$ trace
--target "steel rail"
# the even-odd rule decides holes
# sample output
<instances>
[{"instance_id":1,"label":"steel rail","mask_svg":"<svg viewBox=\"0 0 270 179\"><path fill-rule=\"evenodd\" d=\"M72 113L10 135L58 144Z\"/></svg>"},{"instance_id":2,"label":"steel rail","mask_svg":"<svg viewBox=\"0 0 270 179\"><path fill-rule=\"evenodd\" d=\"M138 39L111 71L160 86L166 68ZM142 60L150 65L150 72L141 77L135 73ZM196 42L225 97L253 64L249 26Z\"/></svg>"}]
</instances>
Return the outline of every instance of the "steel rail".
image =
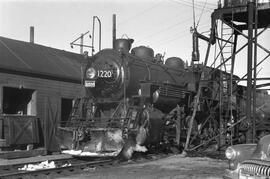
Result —
<instances>
[{"instance_id":1,"label":"steel rail","mask_svg":"<svg viewBox=\"0 0 270 179\"><path fill-rule=\"evenodd\" d=\"M101 166L110 165L114 164L115 160L111 159L105 159L107 160L103 160L86 162L71 164L70 166L66 166L54 168L50 168L37 170L32 171L22 170L17 170L13 169L12 171L1 172L0 174L0 178L2 179L9 178L24 178L37 177L41 175L45 175L48 176L57 174L60 175L65 173L66 172L74 172L82 170L88 168L92 168Z\"/></svg>"}]
</instances>

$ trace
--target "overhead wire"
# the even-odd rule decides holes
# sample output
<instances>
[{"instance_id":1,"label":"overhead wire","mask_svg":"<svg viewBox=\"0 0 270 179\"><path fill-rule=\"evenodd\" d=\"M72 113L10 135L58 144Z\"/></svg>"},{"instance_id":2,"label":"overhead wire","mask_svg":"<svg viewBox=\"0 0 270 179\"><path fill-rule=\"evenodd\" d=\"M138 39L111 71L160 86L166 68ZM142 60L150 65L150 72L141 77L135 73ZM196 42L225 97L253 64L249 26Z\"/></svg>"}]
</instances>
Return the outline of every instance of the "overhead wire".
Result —
<instances>
[{"instance_id":1,"label":"overhead wire","mask_svg":"<svg viewBox=\"0 0 270 179\"><path fill-rule=\"evenodd\" d=\"M206 4L209 6L213 6L211 7L216 8L217 6L218 5L213 3L207 2ZM196 3L200 3L203 4L206 2L203 0L201 1L196 1Z\"/></svg>"},{"instance_id":2,"label":"overhead wire","mask_svg":"<svg viewBox=\"0 0 270 179\"><path fill-rule=\"evenodd\" d=\"M194 0L192 0L192 4L193 8L192 6L193 14L193 24L194 26L192 27L196 28L195 25L195 7Z\"/></svg>"},{"instance_id":3,"label":"overhead wire","mask_svg":"<svg viewBox=\"0 0 270 179\"><path fill-rule=\"evenodd\" d=\"M188 35L189 31L187 32L184 31L186 31L187 31L186 28L185 30L178 32L178 35L180 36L177 36L173 35L173 37L168 39L168 37L165 41L161 41L161 42L156 44L157 46L161 46L166 43L167 44L180 39L180 38L184 38L183 37ZM210 24L205 24L200 27L203 27L210 26L208 25ZM183 32L184 32L185 32L184 34Z\"/></svg>"},{"instance_id":4,"label":"overhead wire","mask_svg":"<svg viewBox=\"0 0 270 179\"><path fill-rule=\"evenodd\" d=\"M202 10L201 11L198 22L197 23L197 27L199 24L203 14L207 12L208 13L213 11L215 5L207 2L207 0L203 2L196 2L190 2L183 0L170 0L168 1L182 5L198 9ZM145 41L145 38L152 38L152 37L168 30L174 28L187 22L190 21L190 18L188 18L162 29L143 38ZM153 9L159 6L162 2L160 2L156 4L148 8L147 8L140 12L118 23L118 25L121 24L123 24L130 20L132 20ZM167 39L156 44L159 46L160 46L166 43L170 43L181 38L182 38L188 34L186 33L183 34L183 32L187 30L185 28L185 30L178 32L180 36L175 35L171 38ZM194 3L194 6L191 4ZM204 4L202 5L201 3L202 3Z\"/></svg>"},{"instance_id":5,"label":"overhead wire","mask_svg":"<svg viewBox=\"0 0 270 179\"><path fill-rule=\"evenodd\" d=\"M133 20L138 17L144 14L145 13L146 13L155 8L159 6L163 1L160 2L150 7L143 10L128 18L124 20L119 22L119 23L116 24L118 25L123 24L132 20Z\"/></svg>"},{"instance_id":6,"label":"overhead wire","mask_svg":"<svg viewBox=\"0 0 270 179\"><path fill-rule=\"evenodd\" d=\"M149 12L149 10L151 10L159 6L163 1L162 1L150 7L145 9L134 15L118 23L118 25L126 23L128 21L130 21L147 12ZM199 7L202 5L196 4L194 2L194 6L193 6L189 4L190 2L184 0L178 1L180 0L170 0L170 1L183 5L195 8L202 9L202 11L201 15L202 15L206 7L207 2L205 2L203 8ZM182 21L165 28L155 33L151 33L149 36L143 37L145 38L149 38L166 31L175 27L189 21L189 19L186 19Z\"/></svg>"},{"instance_id":7,"label":"overhead wire","mask_svg":"<svg viewBox=\"0 0 270 179\"><path fill-rule=\"evenodd\" d=\"M169 29L172 29L170 28L165 28L167 29L163 29L157 33L153 33L147 38L148 37L142 38L145 40L157 35L160 33ZM189 34L187 33L191 32L186 29L184 29L184 30L179 32L178 30L177 34L179 34L186 31L188 32L184 34ZM205 24L199 27L205 27L210 25L205 23ZM175 27L182 24L184 23L178 23L174 25L176 26ZM135 40L138 42L140 42L140 40ZM188 21L190 21L189 18ZM184 21L187 22L187 20ZM175 35L172 36L175 37ZM183 22L182 20L181 22ZM206 30L205 32L207 32Z\"/></svg>"},{"instance_id":8,"label":"overhead wire","mask_svg":"<svg viewBox=\"0 0 270 179\"><path fill-rule=\"evenodd\" d=\"M194 6L196 6L202 8L204 7L204 4L202 1L201 3L203 3L203 4L198 4L198 2L194 2ZM187 0L178 0L176 1L183 2L189 4L193 6L193 3ZM217 7L216 6L215 4L215 6L211 5L212 6L211 8L208 4L207 7L207 9L212 10ZM205 5L206 7L206 4Z\"/></svg>"},{"instance_id":9,"label":"overhead wire","mask_svg":"<svg viewBox=\"0 0 270 179\"><path fill-rule=\"evenodd\" d=\"M195 27L197 28L201 19L202 15L203 14L205 13L206 3L207 5L207 0L205 1L203 6L201 10L202 10L200 14L199 21L198 19L197 26L195 26L195 21L196 23L195 19L196 15L195 14L195 8L196 6L194 0L192 1L192 5L182 3L187 1L182 0L181 2L177 0L171 0L169 1L173 1L173 2L188 6L192 7L193 9L193 15L194 29ZM170 40L167 39L167 40L157 44L159 45L157 46L161 46L162 44L169 43L173 41L177 40L181 37L181 38L186 35L188 34L186 33L182 34L181 35L181 36L175 36L174 34L173 38L168 39ZM187 31L185 30L180 32L179 33L185 32L183 31ZM210 24L206 24L207 27ZM198 7L197 7L197 8L201 9Z\"/></svg>"},{"instance_id":10,"label":"overhead wire","mask_svg":"<svg viewBox=\"0 0 270 179\"><path fill-rule=\"evenodd\" d=\"M190 21L190 18L188 18L184 20L176 23L172 25L162 29L154 33L152 33L149 35L144 37L143 39L148 39L152 37L160 34L161 33L169 30L185 23L186 22Z\"/></svg>"},{"instance_id":11,"label":"overhead wire","mask_svg":"<svg viewBox=\"0 0 270 179\"><path fill-rule=\"evenodd\" d=\"M200 14L200 16L197 23L196 28L198 27L200 21L205 8L205 6L207 2L207 0L205 0L205 3L203 8Z\"/></svg>"},{"instance_id":12,"label":"overhead wire","mask_svg":"<svg viewBox=\"0 0 270 179\"><path fill-rule=\"evenodd\" d=\"M143 38L143 39L148 38L150 38L161 33L173 28L179 26L177 25L181 25L185 23L186 22L190 21L190 18L187 18L180 22L177 22L177 23L163 29L161 29L161 30L154 33L152 33L149 35ZM201 15L205 13L205 6L207 2L206 0L205 2L201 12L199 19L202 19L200 18L203 16ZM175 0L171 0L169 1L173 1L177 3ZM194 8L195 4L194 6L190 6L190 7ZM198 26L200 20L199 20L197 26ZM196 10L192 11L195 12L195 11ZM182 4L185 5L187 4ZM190 5L186 5L188 6ZM195 23L195 20L194 21Z\"/></svg>"},{"instance_id":13,"label":"overhead wire","mask_svg":"<svg viewBox=\"0 0 270 179\"><path fill-rule=\"evenodd\" d=\"M175 0L170 0L170 1L180 5L185 5L186 6L193 7L192 3L191 5L190 2ZM198 9L202 9L201 5L196 5L195 3L194 8ZM212 12L212 8L208 8L205 10L209 12L209 13Z\"/></svg>"},{"instance_id":14,"label":"overhead wire","mask_svg":"<svg viewBox=\"0 0 270 179\"><path fill-rule=\"evenodd\" d=\"M147 12L148 12L153 9L159 6L163 1L160 1L160 2L150 7L145 9L134 15L122 21L117 24L118 25L125 23L130 20L132 20L137 17L142 15ZM180 0L169 0L183 5L184 5L192 7L193 5L192 6L191 2L183 0L179 1ZM203 6L199 4L194 3L194 7L201 9L203 8L204 9L206 8L206 4L208 4L214 6L213 4L205 2ZM213 8L208 7L208 11L213 10ZM200 3L199 1L198 3Z\"/></svg>"},{"instance_id":15,"label":"overhead wire","mask_svg":"<svg viewBox=\"0 0 270 179\"><path fill-rule=\"evenodd\" d=\"M180 22L179 22L173 26L171 26L167 28L163 29L162 30L157 32L158 33L153 33L149 36L154 36L160 33L161 32L165 31L173 27L177 27L176 26L185 24L185 23L190 21L190 18L184 20ZM202 26L199 27L204 27L209 26L209 23L206 23L210 21L209 20L205 20ZM187 31L189 34L190 30L189 32L186 28L185 30L178 32L177 33L177 34ZM195 15L195 18L199 16L198 14L196 17ZM171 35L174 37L175 37L175 35ZM204 13L206 12L201 12ZM185 34L187 34L186 32ZM166 41L167 43L167 40Z\"/></svg>"}]
</instances>

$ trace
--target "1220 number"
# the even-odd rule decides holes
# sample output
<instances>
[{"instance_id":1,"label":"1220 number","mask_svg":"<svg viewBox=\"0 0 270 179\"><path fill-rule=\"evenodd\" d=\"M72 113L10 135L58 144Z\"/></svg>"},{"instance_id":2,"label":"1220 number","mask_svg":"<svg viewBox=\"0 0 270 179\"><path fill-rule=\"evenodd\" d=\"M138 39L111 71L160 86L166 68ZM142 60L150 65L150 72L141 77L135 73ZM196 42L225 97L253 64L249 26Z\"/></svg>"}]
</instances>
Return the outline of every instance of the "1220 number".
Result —
<instances>
[{"instance_id":1,"label":"1220 number","mask_svg":"<svg viewBox=\"0 0 270 179\"><path fill-rule=\"evenodd\" d=\"M108 78L112 77L112 72L108 70L98 70L97 73L98 77L104 78Z\"/></svg>"}]
</instances>

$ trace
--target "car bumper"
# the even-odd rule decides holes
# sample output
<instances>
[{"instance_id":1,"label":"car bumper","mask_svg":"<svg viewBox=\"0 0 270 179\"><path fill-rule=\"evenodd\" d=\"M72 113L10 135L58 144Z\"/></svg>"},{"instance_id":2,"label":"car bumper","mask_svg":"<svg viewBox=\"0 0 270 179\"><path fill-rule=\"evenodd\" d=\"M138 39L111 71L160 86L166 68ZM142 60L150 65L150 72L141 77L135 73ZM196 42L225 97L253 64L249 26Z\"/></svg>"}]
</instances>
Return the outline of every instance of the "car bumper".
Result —
<instances>
[{"instance_id":1,"label":"car bumper","mask_svg":"<svg viewBox=\"0 0 270 179\"><path fill-rule=\"evenodd\" d=\"M238 179L238 172L234 170L232 170L226 169L225 172L224 176L223 174L223 179Z\"/></svg>"}]
</instances>

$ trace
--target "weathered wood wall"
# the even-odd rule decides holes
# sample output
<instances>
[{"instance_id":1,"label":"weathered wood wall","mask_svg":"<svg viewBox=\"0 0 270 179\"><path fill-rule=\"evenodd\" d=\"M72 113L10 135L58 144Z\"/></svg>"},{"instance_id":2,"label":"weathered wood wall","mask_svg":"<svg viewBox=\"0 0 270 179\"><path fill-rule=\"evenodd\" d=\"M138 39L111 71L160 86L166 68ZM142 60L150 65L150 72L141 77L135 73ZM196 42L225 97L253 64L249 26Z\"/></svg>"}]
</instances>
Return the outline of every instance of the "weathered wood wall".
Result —
<instances>
[{"instance_id":1,"label":"weathered wood wall","mask_svg":"<svg viewBox=\"0 0 270 179\"><path fill-rule=\"evenodd\" d=\"M46 120L53 121L49 119L50 115L48 115L48 106L49 104L54 111L54 117L56 116L58 123L61 119L61 98L67 98L74 99L84 95L84 90L82 85L74 83L45 79L39 78L20 75L5 73L0 73L0 108L2 112L3 106L3 87L10 87L30 89L36 90L36 109L37 117L39 117L42 125L44 128L44 124L48 124L48 121L44 121ZM48 100L50 102L48 105Z\"/></svg>"}]
</instances>

